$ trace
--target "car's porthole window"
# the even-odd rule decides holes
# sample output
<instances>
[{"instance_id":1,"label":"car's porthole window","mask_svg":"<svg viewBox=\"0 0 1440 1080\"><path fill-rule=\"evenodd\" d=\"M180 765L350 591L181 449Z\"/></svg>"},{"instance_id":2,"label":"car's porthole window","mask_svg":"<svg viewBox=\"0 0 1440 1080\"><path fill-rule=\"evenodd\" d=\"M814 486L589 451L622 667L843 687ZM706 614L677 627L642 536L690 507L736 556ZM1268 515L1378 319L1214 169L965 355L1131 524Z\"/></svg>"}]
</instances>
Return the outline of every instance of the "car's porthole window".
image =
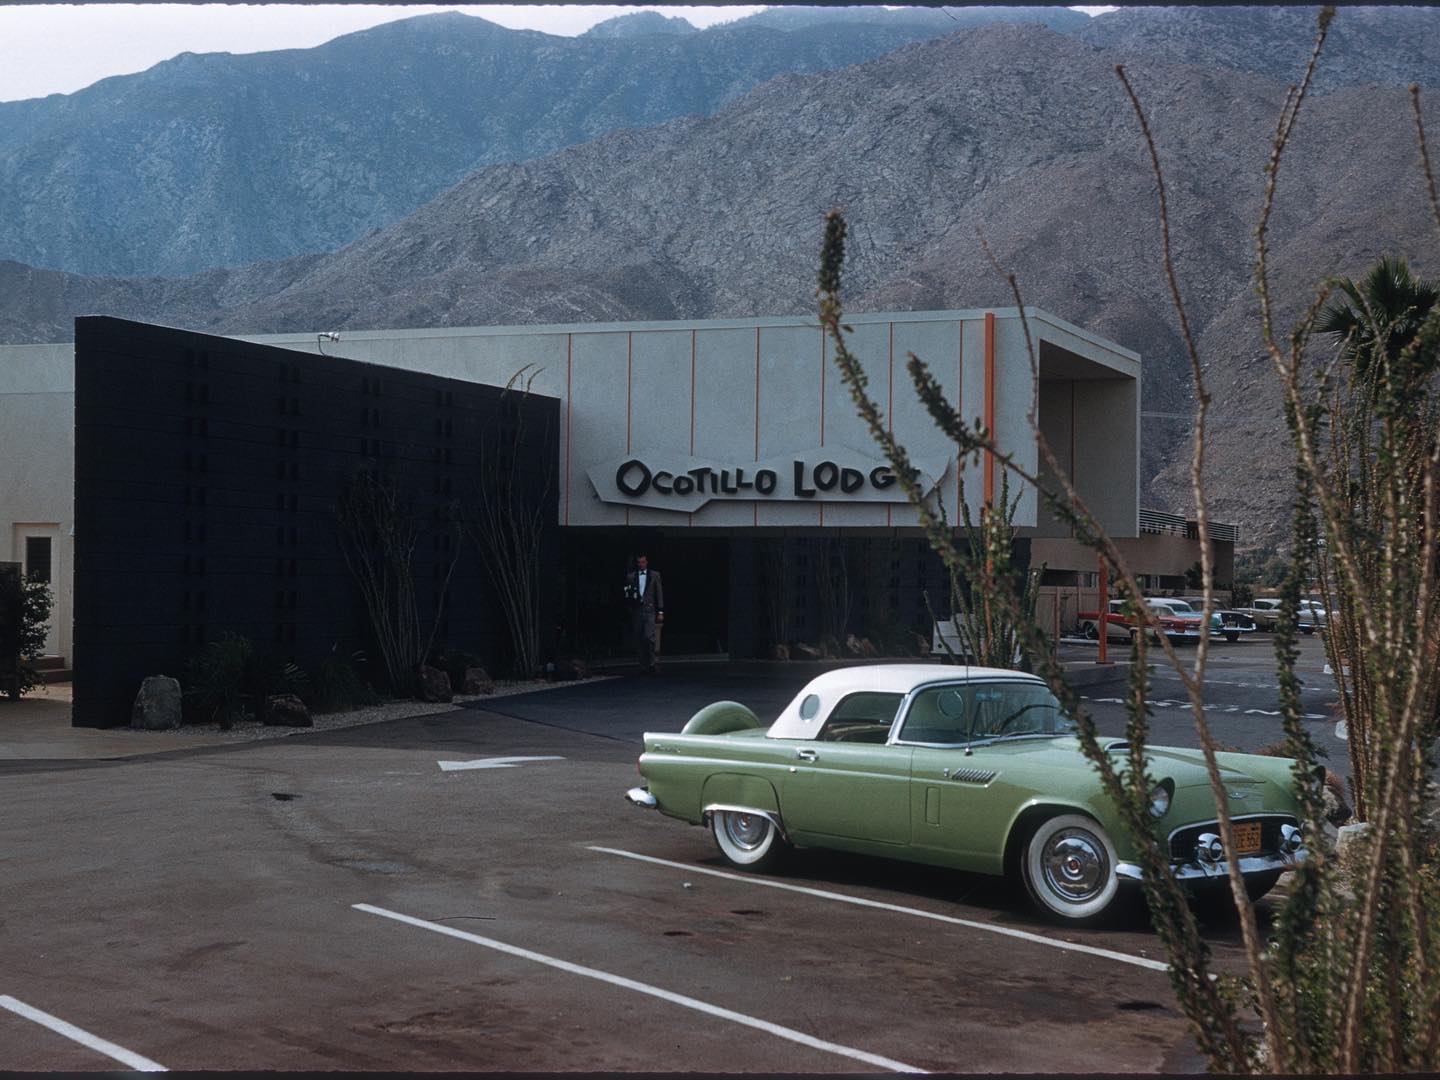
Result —
<instances>
[{"instance_id":1,"label":"car's porthole window","mask_svg":"<svg viewBox=\"0 0 1440 1080\"><path fill-rule=\"evenodd\" d=\"M817 694L809 694L801 703L799 712L802 719L807 721L812 720L818 715L820 704L820 700Z\"/></svg>"}]
</instances>

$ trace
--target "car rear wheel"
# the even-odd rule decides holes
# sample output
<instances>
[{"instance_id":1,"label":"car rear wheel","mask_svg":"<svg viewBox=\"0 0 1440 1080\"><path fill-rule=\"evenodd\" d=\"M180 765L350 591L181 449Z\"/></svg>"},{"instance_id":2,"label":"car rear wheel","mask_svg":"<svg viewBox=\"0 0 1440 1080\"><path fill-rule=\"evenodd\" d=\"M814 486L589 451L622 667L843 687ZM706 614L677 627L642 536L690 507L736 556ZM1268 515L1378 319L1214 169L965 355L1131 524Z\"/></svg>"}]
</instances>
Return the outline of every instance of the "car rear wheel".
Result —
<instances>
[{"instance_id":1,"label":"car rear wheel","mask_svg":"<svg viewBox=\"0 0 1440 1080\"><path fill-rule=\"evenodd\" d=\"M711 814L711 829L718 848L728 863L739 868L761 870L772 868L780 861L787 846L772 820L763 814L736 810L717 810Z\"/></svg>"},{"instance_id":2,"label":"car rear wheel","mask_svg":"<svg viewBox=\"0 0 1440 1080\"><path fill-rule=\"evenodd\" d=\"M1228 630L1224 632L1225 639L1229 642L1238 642L1241 633L1237 630Z\"/></svg>"},{"instance_id":3,"label":"car rear wheel","mask_svg":"<svg viewBox=\"0 0 1440 1080\"><path fill-rule=\"evenodd\" d=\"M1044 820L1031 834L1025 846L1021 861L1022 875L1028 894L1044 914L1063 923L1082 924L1098 920L1112 904L1118 892L1118 879L1115 873L1116 857L1114 848L1103 828L1091 818L1077 814L1063 814Z\"/></svg>"}]
</instances>

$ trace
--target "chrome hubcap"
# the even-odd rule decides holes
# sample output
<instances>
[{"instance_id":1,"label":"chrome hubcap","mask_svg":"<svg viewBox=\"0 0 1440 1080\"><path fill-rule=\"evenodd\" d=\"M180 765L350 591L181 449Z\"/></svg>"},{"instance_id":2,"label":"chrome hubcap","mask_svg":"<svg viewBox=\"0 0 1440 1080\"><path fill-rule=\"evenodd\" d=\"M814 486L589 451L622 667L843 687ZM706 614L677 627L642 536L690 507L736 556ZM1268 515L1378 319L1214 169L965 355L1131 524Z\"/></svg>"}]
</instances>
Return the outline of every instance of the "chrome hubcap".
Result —
<instances>
[{"instance_id":1,"label":"chrome hubcap","mask_svg":"<svg viewBox=\"0 0 1440 1080\"><path fill-rule=\"evenodd\" d=\"M764 840L769 822L762 816L750 814L729 812L725 814L724 825L727 837L739 847L747 849L755 849Z\"/></svg>"},{"instance_id":2,"label":"chrome hubcap","mask_svg":"<svg viewBox=\"0 0 1440 1080\"><path fill-rule=\"evenodd\" d=\"M1054 893L1070 901L1081 902L1102 890L1108 875L1108 861L1103 845L1091 834L1078 830L1065 830L1052 838L1042 859L1045 880Z\"/></svg>"}]
</instances>

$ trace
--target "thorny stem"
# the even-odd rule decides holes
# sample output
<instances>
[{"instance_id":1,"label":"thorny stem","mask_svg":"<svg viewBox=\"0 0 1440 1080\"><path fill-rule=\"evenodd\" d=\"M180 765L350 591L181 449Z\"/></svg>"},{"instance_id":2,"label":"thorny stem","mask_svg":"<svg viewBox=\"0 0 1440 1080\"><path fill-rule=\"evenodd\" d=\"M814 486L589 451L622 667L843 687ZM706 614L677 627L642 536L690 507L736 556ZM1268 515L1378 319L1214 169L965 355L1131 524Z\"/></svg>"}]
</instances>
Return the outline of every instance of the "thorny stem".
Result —
<instances>
[{"instance_id":1,"label":"thorny stem","mask_svg":"<svg viewBox=\"0 0 1440 1080\"><path fill-rule=\"evenodd\" d=\"M1140 660L1131 667L1131 708L1127 732L1130 762L1123 781L1099 743L1098 731L1031 620L1024 618L1009 591L1000 589L998 598L1049 686L1077 722L1082 749L1098 770L1102 784L1125 818L1127 829L1135 836L1142 865L1142 879L1160 935L1172 960L1168 970L1177 994L1187 1005L1198 1041L1213 1063L1231 1072L1245 1068L1248 1058L1234 1015L1208 971L1208 953L1185 899L1168 866L1168 855L1152 835L1147 807L1150 782L1145 765L1146 730L1144 644L1140 646ZM1108 535L1083 506L1032 415L1032 430L1052 475L1066 489L1068 502L1055 494L1039 475L1031 472L998 447L988 432L970 430L951 407L928 368L911 353L908 366L918 393L939 427L958 444L961 464L975 452L990 452L1000 465L1032 485L1059 519L1072 525L1081 540L1101 553L1140 611L1141 589ZM845 226L839 212L829 214L820 274L821 322L835 344L834 356L861 416L890 461L935 550L950 567L960 559L948 531L926 501L904 448L898 445L866 388L869 382L844 338L839 297ZM1024 324L1025 310L1012 274L1008 277ZM1032 373L1039 367L1026 324L1026 336ZM1159 639L1183 678L1185 674L1163 634Z\"/></svg>"},{"instance_id":2,"label":"thorny stem","mask_svg":"<svg viewBox=\"0 0 1440 1080\"><path fill-rule=\"evenodd\" d=\"M1215 755L1215 746L1204 711L1204 685L1210 635L1210 621L1214 606L1214 566L1208 526L1208 505L1203 478L1207 415L1211 399L1174 268L1164 176L1151 130L1139 99L1121 64L1115 68L1139 122L1156 181L1162 240L1162 260L1191 369L1192 384L1196 402L1195 427L1190 474L1191 492L1196 511L1202 573L1202 622L1192 680L1186 685L1216 807L1221 839L1227 855L1228 876L1239 917L1247 959L1254 978L1257 1002L1262 1017L1269 1060L1274 1071L1289 1071L1289 1062L1280 1035L1280 1024L1255 917L1237 859L1231 856L1235 849L1228 797Z\"/></svg>"}]
</instances>

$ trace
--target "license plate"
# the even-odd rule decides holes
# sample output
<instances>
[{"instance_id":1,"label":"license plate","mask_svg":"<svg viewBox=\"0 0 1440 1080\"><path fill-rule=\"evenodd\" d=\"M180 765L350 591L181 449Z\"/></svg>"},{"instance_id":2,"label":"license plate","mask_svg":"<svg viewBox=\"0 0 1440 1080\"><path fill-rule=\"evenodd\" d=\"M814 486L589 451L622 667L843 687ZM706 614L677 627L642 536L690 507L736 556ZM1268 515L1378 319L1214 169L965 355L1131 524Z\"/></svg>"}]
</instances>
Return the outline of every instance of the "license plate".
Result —
<instances>
[{"instance_id":1,"label":"license plate","mask_svg":"<svg viewBox=\"0 0 1440 1080\"><path fill-rule=\"evenodd\" d=\"M1261 823L1257 821L1233 823L1233 827L1235 847L1238 854L1246 854L1258 851L1261 846Z\"/></svg>"}]
</instances>

